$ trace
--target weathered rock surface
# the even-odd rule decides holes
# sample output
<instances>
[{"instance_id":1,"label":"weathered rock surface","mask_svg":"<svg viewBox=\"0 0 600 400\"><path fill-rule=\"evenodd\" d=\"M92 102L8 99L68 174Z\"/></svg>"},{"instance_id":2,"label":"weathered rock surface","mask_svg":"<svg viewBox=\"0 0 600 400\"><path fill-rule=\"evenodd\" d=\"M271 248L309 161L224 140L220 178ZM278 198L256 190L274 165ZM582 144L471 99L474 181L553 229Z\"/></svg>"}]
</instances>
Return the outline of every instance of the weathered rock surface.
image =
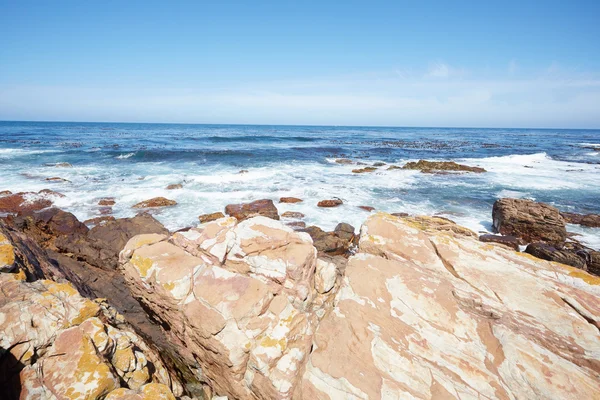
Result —
<instances>
[{"instance_id":1,"label":"weathered rock surface","mask_svg":"<svg viewBox=\"0 0 600 400\"><path fill-rule=\"evenodd\" d=\"M101 399L122 386L127 389L144 391L148 384L154 384L157 393L163 393L174 398L172 390L179 395L183 392L178 381L171 376L156 353L137 335L123 323L122 318L101 301L94 301L81 297L71 284L44 280L29 283L22 281L20 275L0 273L0 324L3 328L0 338L0 383L3 398L78 399Z\"/></svg>"},{"instance_id":2,"label":"weathered rock surface","mask_svg":"<svg viewBox=\"0 0 600 400\"><path fill-rule=\"evenodd\" d=\"M300 219L305 217L304 213L291 211L287 211L283 213L282 213L281 217L285 218L289 218Z\"/></svg>"},{"instance_id":3,"label":"weathered rock surface","mask_svg":"<svg viewBox=\"0 0 600 400\"><path fill-rule=\"evenodd\" d=\"M15 214L23 212L29 212L38 211L51 206L53 204L54 198L58 196L41 191L37 193L31 192L21 192L0 197L0 213L11 213Z\"/></svg>"},{"instance_id":4,"label":"weathered rock surface","mask_svg":"<svg viewBox=\"0 0 600 400\"><path fill-rule=\"evenodd\" d=\"M241 221L256 216L264 216L275 220L279 220L279 216L278 211L272 200L268 199L263 199L248 203L227 205L224 213Z\"/></svg>"},{"instance_id":5,"label":"weathered rock surface","mask_svg":"<svg viewBox=\"0 0 600 400\"><path fill-rule=\"evenodd\" d=\"M479 236L480 242L493 243L497 243L511 248L516 251L520 251L520 240L514 236L507 235L509 236L486 234Z\"/></svg>"},{"instance_id":6,"label":"weathered rock surface","mask_svg":"<svg viewBox=\"0 0 600 400\"><path fill-rule=\"evenodd\" d=\"M358 206L358 208L362 209L362 210L370 212L375 210L375 208L371 206Z\"/></svg>"},{"instance_id":7,"label":"weathered rock surface","mask_svg":"<svg viewBox=\"0 0 600 400\"><path fill-rule=\"evenodd\" d=\"M110 197L106 198L103 198L98 201L98 205L103 206L112 206L117 203L116 202L114 198Z\"/></svg>"},{"instance_id":8,"label":"weathered rock surface","mask_svg":"<svg viewBox=\"0 0 600 400\"><path fill-rule=\"evenodd\" d=\"M553 261L572 266L578 268L586 270L586 254L583 252L572 251L565 249L558 249L545 243L536 242L528 245L524 251L538 258L550 261Z\"/></svg>"},{"instance_id":9,"label":"weathered rock surface","mask_svg":"<svg viewBox=\"0 0 600 400\"><path fill-rule=\"evenodd\" d=\"M132 206L132 208L151 208L164 207L173 206L177 204L177 202L163 197L158 197L140 202Z\"/></svg>"},{"instance_id":10,"label":"weathered rock surface","mask_svg":"<svg viewBox=\"0 0 600 400\"><path fill-rule=\"evenodd\" d=\"M303 201L302 199L294 197L281 197L280 199L280 203L298 203Z\"/></svg>"},{"instance_id":11,"label":"weathered rock surface","mask_svg":"<svg viewBox=\"0 0 600 400\"><path fill-rule=\"evenodd\" d=\"M121 254L122 267L133 292L168 330L172 342L177 344L191 367L199 364L204 377L216 393L238 399L253 399L290 398L299 381L303 362L310 351L312 334L325 305L330 302L335 291L330 285L337 275L330 266L322 266L319 289L327 294L320 293L314 288L317 253L308 234L295 232L278 221L260 216L239 222L234 218L225 218L173 235L170 240L148 241L145 235L131 239Z\"/></svg>"},{"instance_id":12,"label":"weathered rock surface","mask_svg":"<svg viewBox=\"0 0 600 400\"><path fill-rule=\"evenodd\" d=\"M200 223L205 223L217 220L226 216L221 212L214 212L216 213L205 214L198 216Z\"/></svg>"},{"instance_id":13,"label":"weathered rock surface","mask_svg":"<svg viewBox=\"0 0 600 400\"><path fill-rule=\"evenodd\" d=\"M539 241L557 245L564 243L567 235L564 220L557 209L546 204L523 199L502 198L496 201L493 206L492 216L493 218L493 227L495 231L504 235L511 235L522 239L523 244Z\"/></svg>"},{"instance_id":14,"label":"weathered rock surface","mask_svg":"<svg viewBox=\"0 0 600 400\"><path fill-rule=\"evenodd\" d=\"M240 222L232 218L224 218L161 240L143 235L131 239L121 254L121 266L133 292L163 325L190 368L202 368L202 375L217 394L239 399L312 399L448 398L531 399L596 398L600 381L600 279L574 268L478 241L476 234L439 217L400 218L377 212L361 228L358 253L350 258L318 256L307 235L294 232L277 221L259 217Z\"/></svg>"},{"instance_id":15,"label":"weathered rock surface","mask_svg":"<svg viewBox=\"0 0 600 400\"><path fill-rule=\"evenodd\" d=\"M531 258L503 248L482 243L474 238L449 231L427 233L403 220L376 213L362 227L358 254L349 259L342 285L336 297L335 307L320 323L313 337L314 349L307 361L301 386L296 391L304 399L333 399L426 398L433 399L500 398L529 399L595 398L598 393L600 362L600 302L600 281L582 271L558 264Z\"/></svg>"},{"instance_id":16,"label":"weathered rock surface","mask_svg":"<svg viewBox=\"0 0 600 400\"><path fill-rule=\"evenodd\" d=\"M343 201L340 199L331 199L327 200L323 200L318 202L317 206L320 207L328 208L331 207L335 207L339 206L343 204Z\"/></svg>"},{"instance_id":17,"label":"weathered rock surface","mask_svg":"<svg viewBox=\"0 0 600 400\"><path fill-rule=\"evenodd\" d=\"M334 161L338 164L353 164L353 161L350 159L344 158L340 158L342 159L337 159Z\"/></svg>"},{"instance_id":18,"label":"weathered rock surface","mask_svg":"<svg viewBox=\"0 0 600 400\"><path fill-rule=\"evenodd\" d=\"M166 187L167 190L173 190L182 189L183 187L183 185L181 184L171 184Z\"/></svg>"},{"instance_id":19,"label":"weathered rock surface","mask_svg":"<svg viewBox=\"0 0 600 400\"><path fill-rule=\"evenodd\" d=\"M576 224L589 227L600 227L600 215L596 214L581 214L565 212L561 212L560 214L567 223Z\"/></svg>"},{"instance_id":20,"label":"weathered rock surface","mask_svg":"<svg viewBox=\"0 0 600 400\"><path fill-rule=\"evenodd\" d=\"M354 229L351 225L342 223L337 226L334 232L326 232L316 226L310 226L300 230L306 232L311 236L313 243L318 252L333 255L343 255L348 253L354 241Z\"/></svg>"},{"instance_id":21,"label":"weathered rock surface","mask_svg":"<svg viewBox=\"0 0 600 400\"><path fill-rule=\"evenodd\" d=\"M378 169L375 167L364 167L366 168L354 169L351 171L354 173L367 173L376 171Z\"/></svg>"},{"instance_id":22,"label":"weathered rock surface","mask_svg":"<svg viewBox=\"0 0 600 400\"><path fill-rule=\"evenodd\" d=\"M99 268L108 269L112 269L116 268L118 261L118 255L129 239L139 234L146 233L168 234L168 230L154 218L148 214L140 214L135 217L119 219L95 226L85 234L74 234L66 236L60 236L55 241L56 246L62 253L72 253L76 258Z\"/></svg>"},{"instance_id":23,"label":"weathered rock surface","mask_svg":"<svg viewBox=\"0 0 600 400\"><path fill-rule=\"evenodd\" d=\"M432 161L420 160L417 162L409 162L402 167L402 169L419 170L424 173L437 173L460 172L467 172L482 173L487 171L483 168L464 165L453 162L443 161Z\"/></svg>"},{"instance_id":24,"label":"weathered rock surface","mask_svg":"<svg viewBox=\"0 0 600 400\"><path fill-rule=\"evenodd\" d=\"M113 216L107 215L103 216L102 216L89 219L84 221L84 224L89 225L101 225L106 223L110 221L114 221L117 219Z\"/></svg>"}]
</instances>

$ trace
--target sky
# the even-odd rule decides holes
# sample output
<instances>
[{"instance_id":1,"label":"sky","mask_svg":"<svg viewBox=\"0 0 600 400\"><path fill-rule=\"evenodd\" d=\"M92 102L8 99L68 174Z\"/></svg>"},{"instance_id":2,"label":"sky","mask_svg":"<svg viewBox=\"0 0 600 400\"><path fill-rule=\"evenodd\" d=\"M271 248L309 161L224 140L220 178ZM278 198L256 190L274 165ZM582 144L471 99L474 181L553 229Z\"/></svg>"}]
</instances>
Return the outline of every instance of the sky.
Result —
<instances>
[{"instance_id":1,"label":"sky","mask_svg":"<svg viewBox=\"0 0 600 400\"><path fill-rule=\"evenodd\" d=\"M0 120L340 125L482 127L600 128L600 1L399 1L187 1L0 1Z\"/></svg>"}]
</instances>

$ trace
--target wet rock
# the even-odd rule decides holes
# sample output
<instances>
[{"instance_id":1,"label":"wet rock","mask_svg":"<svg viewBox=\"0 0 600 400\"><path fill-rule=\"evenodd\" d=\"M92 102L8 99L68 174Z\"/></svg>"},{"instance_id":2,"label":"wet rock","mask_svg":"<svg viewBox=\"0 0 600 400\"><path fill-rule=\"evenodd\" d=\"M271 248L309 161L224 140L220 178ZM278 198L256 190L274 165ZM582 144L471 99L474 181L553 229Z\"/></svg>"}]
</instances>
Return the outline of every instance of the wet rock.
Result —
<instances>
[{"instance_id":1,"label":"wet rock","mask_svg":"<svg viewBox=\"0 0 600 400\"><path fill-rule=\"evenodd\" d=\"M370 206L358 206L358 208L362 209L362 210L370 212L375 210L375 208Z\"/></svg>"},{"instance_id":2,"label":"wet rock","mask_svg":"<svg viewBox=\"0 0 600 400\"><path fill-rule=\"evenodd\" d=\"M14 213L38 211L51 206L53 203L51 196L32 192L22 192L1 197L0 198L0 212L5 213Z\"/></svg>"},{"instance_id":3,"label":"wet rock","mask_svg":"<svg viewBox=\"0 0 600 400\"><path fill-rule=\"evenodd\" d=\"M493 243L497 243L511 248L516 251L520 250L519 246L521 242L517 237L513 236L508 236L488 234L485 234L478 237L481 242Z\"/></svg>"},{"instance_id":4,"label":"wet rock","mask_svg":"<svg viewBox=\"0 0 600 400\"><path fill-rule=\"evenodd\" d=\"M272 200L268 199L262 199L250 203L234 204L227 205L224 213L241 221L256 216L264 216L275 220L279 220L279 216L278 211Z\"/></svg>"},{"instance_id":5,"label":"wet rock","mask_svg":"<svg viewBox=\"0 0 600 400\"><path fill-rule=\"evenodd\" d=\"M103 198L98 201L98 205L103 206L113 206L116 202L114 198L113 197L109 197L107 198Z\"/></svg>"},{"instance_id":6,"label":"wet rock","mask_svg":"<svg viewBox=\"0 0 600 400\"><path fill-rule=\"evenodd\" d=\"M388 167L387 170L399 170L403 168L395 165L392 165Z\"/></svg>"},{"instance_id":7,"label":"wet rock","mask_svg":"<svg viewBox=\"0 0 600 400\"><path fill-rule=\"evenodd\" d=\"M183 187L183 185L181 184L171 184L166 187L167 190L171 190L182 189Z\"/></svg>"},{"instance_id":8,"label":"wet rock","mask_svg":"<svg viewBox=\"0 0 600 400\"><path fill-rule=\"evenodd\" d=\"M43 189L38 192L39 195L45 195L53 197L61 198L65 198L66 196L63 194L50 189Z\"/></svg>"},{"instance_id":9,"label":"wet rock","mask_svg":"<svg viewBox=\"0 0 600 400\"><path fill-rule=\"evenodd\" d=\"M320 253L325 253L331 255L346 255L353 243L354 235L352 230L352 234L350 234L349 230L351 226L347 224L339 224L336 231L332 232L326 232L316 226L310 226L300 230L309 234L313 241L313 244Z\"/></svg>"},{"instance_id":10,"label":"wet rock","mask_svg":"<svg viewBox=\"0 0 600 400\"><path fill-rule=\"evenodd\" d=\"M343 201L339 199L331 199L327 200L323 200L318 202L317 206L326 208L335 207L339 206L343 204Z\"/></svg>"},{"instance_id":11,"label":"wet rock","mask_svg":"<svg viewBox=\"0 0 600 400\"><path fill-rule=\"evenodd\" d=\"M89 225L101 225L106 223L107 222L116 220L117 219L113 216L105 215L107 216L102 216L89 219L84 221L84 224Z\"/></svg>"},{"instance_id":12,"label":"wet rock","mask_svg":"<svg viewBox=\"0 0 600 400\"><path fill-rule=\"evenodd\" d=\"M303 200L298 198L292 197L284 197L280 198L280 203L298 203L303 201Z\"/></svg>"},{"instance_id":13,"label":"wet rock","mask_svg":"<svg viewBox=\"0 0 600 400\"><path fill-rule=\"evenodd\" d=\"M334 161L338 164L352 164L353 162L352 160L345 158L341 158L343 159L337 159Z\"/></svg>"},{"instance_id":14,"label":"wet rock","mask_svg":"<svg viewBox=\"0 0 600 400\"><path fill-rule=\"evenodd\" d=\"M177 202L173 200L167 199L163 197L157 197L138 203L131 207L134 208L149 208L164 207L173 206L177 204Z\"/></svg>"},{"instance_id":15,"label":"wet rock","mask_svg":"<svg viewBox=\"0 0 600 400\"><path fill-rule=\"evenodd\" d=\"M66 182L70 183L70 181L66 179L59 177L49 177L45 179L46 181L55 182Z\"/></svg>"},{"instance_id":16,"label":"wet rock","mask_svg":"<svg viewBox=\"0 0 600 400\"><path fill-rule=\"evenodd\" d=\"M348 242L352 242L354 240L355 234L354 235L355 230L353 226L347 223L340 223L335 227L334 232L334 234L339 237L348 241Z\"/></svg>"},{"instance_id":17,"label":"wet rock","mask_svg":"<svg viewBox=\"0 0 600 400\"><path fill-rule=\"evenodd\" d=\"M142 233L147 234L151 233L164 234L168 234L168 230L158 221L148 214L140 214L135 217L119 219L95 226L85 235L80 234L58 237L55 242L56 247L63 253L71 253L77 259L88 263L96 267L110 270L116 268L118 260L119 253L131 238Z\"/></svg>"},{"instance_id":18,"label":"wet rock","mask_svg":"<svg viewBox=\"0 0 600 400\"><path fill-rule=\"evenodd\" d=\"M216 213L205 214L198 216L200 223L205 223L217 220L226 216L221 212L214 212Z\"/></svg>"},{"instance_id":19,"label":"wet rock","mask_svg":"<svg viewBox=\"0 0 600 400\"><path fill-rule=\"evenodd\" d=\"M354 173L366 173L373 172L377 170L377 168L373 167L364 167L366 168L354 169L351 171Z\"/></svg>"},{"instance_id":20,"label":"wet rock","mask_svg":"<svg viewBox=\"0 0 600 400\"><path fill-rule=\"evenodd\" d=\"M244 174L250 172L247 170L241 170L237 173L242 174Z\"/></svg>"},{"instance_id":21,"label":"wet rock","mask_svg":"<svg viewBox=\"0 0 600 400\"><path fill-rule=\"evenodd\" d=\"M541 259L557 262L586 270L586 261L584 253L577 254L577 252L564 249L558 249L546 243L537 242L529 244L525 250L525 252Z\"/></svg>"},{"instance_id":22,"label":"wet rock","mask_svg":"<svg viewBox=\"0 0 600 400\"><path fill-rule=\"evenodd\" d=\"M282 213L281 217L285 218L289 218L300 219L305 217L304 213L292 211L287 211L283 213Z\"/></svg>"},{"instance_id":23,"label":"wet rock","mask_svg":"<svg viewBox=\"0 0 600 400\"><path fill-rule=\"evenodd\" d=\"M384 162L376 162L372 165L375 167L381 167L386 165L386 163Z\"/></svg>"},{"instance_id":24,"label":"wet rock","mask_svg":"<svg viewBox=\"0 0 600 400\"><path fill-rule=\"evenodd\" d=\"M46 164L45 165L45 166L61 168L71 168L73 167L70 163L66 162L58 162L60 163Z\"/></svg>"},{"instance_id":25,"label":"wet rock","mask_svg":"<svg viewBox=\"0 0 600 400\"><path fill-rule=\"evenodd\" d=\"M566 230L564 220L557 209L544 203L538 203L530 200L518 199L504 198L496 201L493 206L492 214L494 231L501 234L515 236L521 239L525 243L529 243L538 241L545 242L556 245L561 245L566 240Z\"/></svg>"},{"instance_id":26,"label":"wet rock","mask_svg":"<svg viewBox=\"0 0 600 400\"><path fill-rule=\"evenodd\" d=\"M408 217L409 215L408 213L404 212L401 212L397 213L391 213L391 215L398 217Z\"/></svg>"},{"instance_id":27,"label":"wet rock","mask_svg":"<svg viewBox=\"0 0 600 400\"><path fill-rule=\"evenodd\" d=\"M444 161L432 161L420 160L417 162L410 162L406 164L402 167L403 169L418 170L424 173L454 172L465 172L482 173L487 171L483 168L477 167L473 167L452 162Z\"/></svg>"},{"instance_id":28,"label":"wet rock","mask_svg":"<svg viewBox=\"0 0 600 400\"><path fill-rule=\"evenodd\" d=\"M13 193L9 190L3 190L5 191L0 191L0 196L5 196L10 195Z\"/></svg>"},{"instance_id":29,"label":"wet rock","mask_svg":"<svg viewBox=\"0 0 600 400\"><path fill-rule=\"evenodd\" d=\"M567 223L576 224L589 227L600 227L600 214L581 214L565 212L561 212L560 214Z\"/></svg>"},{"instance_id":30,"label":"wet rock","mask_svg":"<svg viewBox=\"0 0 600 400\"><path fill-rule=\"evenodd\" d=\"M286 225L295 229L301 229L306 228L306 223L302 221L292 221L294 222L290 222L286 223Z\"/></svg>"}]
</instances>

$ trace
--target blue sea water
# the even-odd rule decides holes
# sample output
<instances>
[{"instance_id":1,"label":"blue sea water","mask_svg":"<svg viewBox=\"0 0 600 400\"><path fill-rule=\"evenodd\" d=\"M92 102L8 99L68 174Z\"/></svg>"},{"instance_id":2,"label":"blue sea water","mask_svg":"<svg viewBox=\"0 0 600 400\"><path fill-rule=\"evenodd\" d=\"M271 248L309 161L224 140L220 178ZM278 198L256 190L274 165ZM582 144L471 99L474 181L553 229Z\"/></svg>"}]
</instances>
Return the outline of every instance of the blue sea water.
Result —
<instances>
[{"instance_id":1,"label":"blue sea water","mask_svg":"<svg viewBox=\"0 0 600 400\"><path fill-rule=\"evenodd\" d=\"M177 206L156 211L155 216L171 229L196 225L198 215L222 210L226 204L269 198L276 201L283 196L301 197L305 202L296 204L277 204L280 211L300 211L306 215L305 222L330 230L341 220L359 226L369 214L356 206L367 205L384 211L443 215L476 231L485 232L491 230L491 206L499 197L518 197L547 202L565 211L600 214L600 130L562 130L283 126L22 122L0 122L0 190L29 191L50 188L67 195L56 204L84 220L99 215L98 199L109 196L117 199L113 211L116 217L135 215L133 204L157 195L178 201ZM381 162L400 166L411 159L451 160L488 169L485 174L433 175L405 170L387 170L387 165L373 173L353 174L354 165L339 165L335 158L347 158L366 164ZM593 247L600 248L600 230L569 226L569 230L582 234L581 238ZM318 200L340 197L345 205L334 209L316 208ZM166 190L166 185L182 182L183 190ZM71 182L51 183L44 179L56 176ZM72 163L73 168L60 168L53 165L62 162Z\"/></svg>"}]
</instances>

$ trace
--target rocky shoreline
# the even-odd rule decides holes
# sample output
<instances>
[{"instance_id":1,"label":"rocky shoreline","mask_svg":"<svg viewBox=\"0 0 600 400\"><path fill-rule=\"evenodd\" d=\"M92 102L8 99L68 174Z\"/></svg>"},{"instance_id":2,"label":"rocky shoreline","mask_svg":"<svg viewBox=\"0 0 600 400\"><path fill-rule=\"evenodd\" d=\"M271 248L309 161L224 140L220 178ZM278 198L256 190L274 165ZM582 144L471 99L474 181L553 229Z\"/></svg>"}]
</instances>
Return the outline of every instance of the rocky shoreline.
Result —
<instances>
[{"instance_id":1,"label":"rocky shoreline","mask_svg":"<svg viewBox=\"0 0 600 400\"><path fill-rule=\"evenodd\" d=\"M81 222L72 214L52 206L62 194L49 190L36 193L0 193L0 276L0 325L5 333L0 342L0 386L9 387L8 398L148 399L153 398L307 399L426 398L594 398L600 381L600 252L584 246L566 231L566 222L596 227L600 216L564 213L546 204L517 199L498 199L491 211L495 234L480 235L443 217L380 213L367 205L360 207L370 214L358 231L342 221L331 233L304 223L302 213L290 211L280 214L273 199L229 205L222 211L199 216L200 225L171 233L146 211L156 207L177 206L172 200L157 197L135 205L141 212L133 218L114 219L109 210L98 220ZM486 171L453 163L420 162L409 165L426 173L482 173ZM342 199L317 199L320 207L338 207ZM103 198L98 204L108 210L119 199ZM287 197L278 201L293 205L307 200Z\"/></svg>"}]
</instances>

